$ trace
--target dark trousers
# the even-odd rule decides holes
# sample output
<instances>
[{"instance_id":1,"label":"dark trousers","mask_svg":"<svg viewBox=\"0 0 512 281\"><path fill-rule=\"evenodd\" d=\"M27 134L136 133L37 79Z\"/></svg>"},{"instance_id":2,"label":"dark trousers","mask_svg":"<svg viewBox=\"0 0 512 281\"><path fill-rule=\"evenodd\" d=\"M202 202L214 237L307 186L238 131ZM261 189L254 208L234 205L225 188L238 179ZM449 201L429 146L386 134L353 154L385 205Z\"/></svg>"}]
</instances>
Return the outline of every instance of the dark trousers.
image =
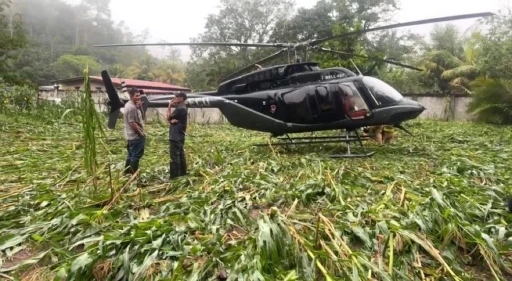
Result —
<instances>
[{"instance_id":1,"label":"dark trousers","mask_svg":"<svg viewBox=\"0 0 512 281\"><path fill-rule=\"evenodd\" d=\"M130 173L135 173L139 168L139 162L143 155L144 155L145 143L146 139L145 136L132 140L128 140L127 147L127 151L128 153L125 164L125 174Z\"/></svg>"},{"instance_id":2,"label":"dark trousers","mask_svg":"<svg viewBox=\"0 0 512 281\"><path fill-rule=\"evenodd\" d=\"M172 179L178 177L183 176L187 174L187 167L184 150L184 140L180 141L176 141L171 140L169 141L170 157L170 178Z\"/></svg>"}]
</instances>

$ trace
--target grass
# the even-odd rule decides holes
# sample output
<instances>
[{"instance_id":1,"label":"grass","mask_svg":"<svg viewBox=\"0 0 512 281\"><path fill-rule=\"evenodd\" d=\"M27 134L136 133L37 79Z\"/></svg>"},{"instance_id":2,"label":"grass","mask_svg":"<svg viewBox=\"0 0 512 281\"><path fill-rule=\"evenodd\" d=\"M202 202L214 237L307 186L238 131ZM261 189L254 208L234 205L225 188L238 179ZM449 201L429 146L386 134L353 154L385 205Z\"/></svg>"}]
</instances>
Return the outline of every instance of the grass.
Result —
<instances>
[{"instance_id":1,"label":"grass","mask_svg":"<svg viewBox=\"0 0 512 281\"><path fill-rule=\"evenodd\" d=\"M287 150L280 148L252 148L250 144L265 141L266 136L225 125L190 125L186 147L190 176L169 184L167 130L163 124L149 124L147 152L141 162L140 181L121 179L125 150L121 126L97 140L98 177L88 176L82 161L84 145L80 122L72 121L71 114L62 120L51 120L35 113L12 114L2 113L0 171L0 278L27 280L131 280L227 280L275 280L507 280L512 270L512 216L506 211L505 200L512 188L512 128L459 123L416 121L407 126L417 137L412 138L400 133L392 146L366 145L378 153L369 159L331 160L322 155L342 151L342 145L309 146ZM97 190L93 184L93 178L97 179Z\"/></svg>"}]
</instances>

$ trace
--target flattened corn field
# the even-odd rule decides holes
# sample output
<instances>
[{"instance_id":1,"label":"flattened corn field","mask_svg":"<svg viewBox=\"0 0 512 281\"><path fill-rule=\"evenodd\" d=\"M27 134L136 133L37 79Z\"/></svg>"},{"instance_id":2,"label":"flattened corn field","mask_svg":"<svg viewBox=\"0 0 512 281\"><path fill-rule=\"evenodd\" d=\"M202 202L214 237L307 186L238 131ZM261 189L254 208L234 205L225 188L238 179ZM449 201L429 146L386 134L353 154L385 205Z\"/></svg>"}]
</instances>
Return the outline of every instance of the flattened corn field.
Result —
<instances>
[{"instance_id":1,"label":"flattened corn field","mask_svg":"<svg viewBox=\"0 0 512 281\"><path fill-rule=\"evenodd\" d=\"M228 125L190 125L186 147L190 175L171 184L167 181L168 161L167 128L162 124L149 124L148 145L141 164L142 172L139 182L119 177L125 155L121 124L98 145L99 177L96 181L86 176L83 166L82 129L80 123L25 113L21 114L1 114L0 197L0 279L15 280L133 280L512 280L512 216L506 211L505 200L512 188L512 128L460 123L414 121L407 125L416 138L398 132L394 143L388 146L365 145L378 153L369 159L331 160L321 155L344 151L343 144L292 148L254 148L250 145L267 139L266 135L242 130Z\"/></svg>"}]
</instances>

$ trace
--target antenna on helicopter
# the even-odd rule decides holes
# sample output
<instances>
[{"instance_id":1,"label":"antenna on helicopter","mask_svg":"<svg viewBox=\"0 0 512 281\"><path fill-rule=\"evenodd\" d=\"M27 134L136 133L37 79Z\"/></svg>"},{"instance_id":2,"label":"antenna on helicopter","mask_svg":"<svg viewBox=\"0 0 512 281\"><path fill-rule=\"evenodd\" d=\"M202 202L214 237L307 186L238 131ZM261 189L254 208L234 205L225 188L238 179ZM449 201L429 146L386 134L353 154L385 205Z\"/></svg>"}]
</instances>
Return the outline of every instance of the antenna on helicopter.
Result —
<instances>
[{"instance_id":1,"label":"antenna on helicopter","mask_svg":"<svg viewBox=\"0 0 512 281\"><path fill-rule=\"evenodd\" d=\"M107 68L105 63L100 59L99 62L101 66L103 69L104 70L108 69Z\"/></svg>"},{"instance_id":2,"label":"antenna on helicopter","mask_svg":"<svg viewBox=\"0 0 512 281\"><path fill-rule=\"evenodd\" d=\"M364 76L362 74L356 65L351 58L350 61L353 65L359 74L359 76Z\"/></svg>"}]
</instances>

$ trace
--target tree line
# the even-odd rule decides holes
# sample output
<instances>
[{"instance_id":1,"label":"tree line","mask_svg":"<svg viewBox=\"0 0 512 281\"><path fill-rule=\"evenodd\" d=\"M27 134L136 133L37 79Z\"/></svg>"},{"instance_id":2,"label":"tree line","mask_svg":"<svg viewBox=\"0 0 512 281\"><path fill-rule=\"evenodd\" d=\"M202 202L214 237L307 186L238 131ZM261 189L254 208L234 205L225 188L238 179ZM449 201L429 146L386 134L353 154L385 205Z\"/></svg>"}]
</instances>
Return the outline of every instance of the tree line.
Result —
<instances>
[{"instance_id":1,"label":"tree line","mask_svg":"<svg viewBox=\"0 0 512 281\"><path fill-rule=\"evenodd\" d=\"M83 0L74 6L61 0L0 0L0 54L5 62L0 67L0 77L5 84L45 85L51 80L80 76L86 64L93 76L105 66L113 76L158 81L187 86L197 91L216 89L220 81L234 71L277 51L272 48L220 47L192 47L191 59L186 63L180 60L180 50L171 48L166 58L155 58L143 47L117 48L93 48L94 44L145 42L149 37L149 31L134 35L122 22L116 23L111 19L110 0ZM402 92L413 93L467 93L475 96L469 108L485 121L495 123L512 123L511 63L512 33L512 12L506 9L494 17L483 19L468 31L459 31L452 23L437 24L426 39L415 33L386 30L325 42L324 48L390 59L425 69L420 72L357 57L351 58L364 74L379 77ZM297 42L336 35L350 31L370 28L389 23L392 14L400 8L396 0L320 0L311 8L296 8L292 0L221 0L221 10L208 16L203 32L191 40L197 42L215 41L248 43ZM319 62L322 67L342 66L354 70L347 56L308 52L307 59ZM284 55L266 64L286 63L288 58ZM304 60L307 54L299 53Z\"/></svg>"}]
</instances>

